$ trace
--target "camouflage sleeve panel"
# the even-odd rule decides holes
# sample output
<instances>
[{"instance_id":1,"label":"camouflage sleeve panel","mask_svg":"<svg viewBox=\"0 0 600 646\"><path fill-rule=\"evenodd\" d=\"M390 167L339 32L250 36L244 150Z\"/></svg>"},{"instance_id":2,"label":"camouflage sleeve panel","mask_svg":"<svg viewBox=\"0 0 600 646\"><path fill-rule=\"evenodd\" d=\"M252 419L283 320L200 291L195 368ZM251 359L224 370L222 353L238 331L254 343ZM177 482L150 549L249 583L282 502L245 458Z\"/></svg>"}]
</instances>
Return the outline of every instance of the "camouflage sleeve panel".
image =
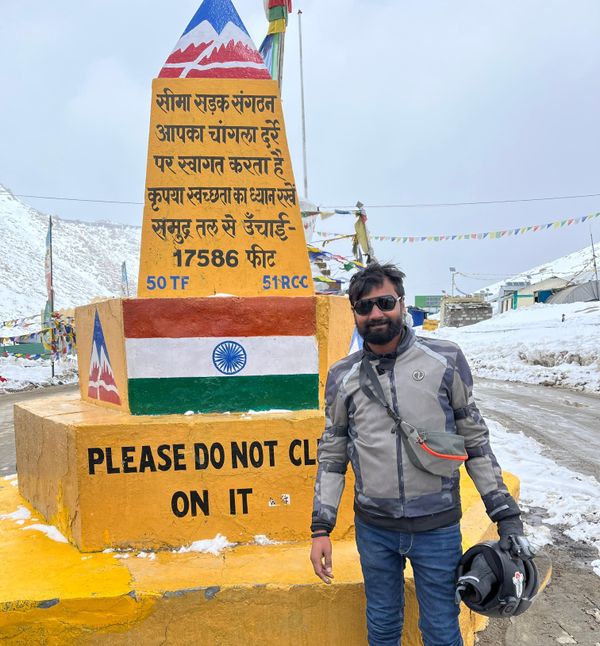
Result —
<instances>
[{"instance_id":1,"label":"camouflage sleeve panel","mask_svg":"<svg viewBox=\"0 0 600 646\"><path fill-rule=\"evenodd\" d=\"M466 468L478 491L484 500L486 496L498 494L503 497L510 496L502 478L502 471L492 450L489 440L489 430L474 400L472 392L473 381L470 369L463 353L460 349L457 354L452 389L452 406L454 410L455 422L458 434L464 437L466 450L469 457L466 463Z\"/></svg>"},{"instance_id":2,"label":"camouflage sleeve panel","mask_svg":"<svg viewBox=\"0 0 600 646\"><path fill-rule=\"evenodd\" d=\"M482 497L485 505L488 516L494 523L510 517L519 516L521 511L518 505L512 496L506 492L500 491L496 491Z\"/></svg>"},{"instance_id":3,"label":"camouflage sleeve panel","mask_svg":"<svg viewBox=\"0 0 600 646\"><path fill-rule=\"evenodd\" d=\"M332 531L336 522L338 508L344 488L348 459L347 452L348 434L347 436L348 416L343 388L341 384L341 375L335 371L335 367L329 372L326 388L325 415L325 429L320 442L318 452L318 469L315 484L311 532L321 529Z\"/></svg>"}]
</instances>

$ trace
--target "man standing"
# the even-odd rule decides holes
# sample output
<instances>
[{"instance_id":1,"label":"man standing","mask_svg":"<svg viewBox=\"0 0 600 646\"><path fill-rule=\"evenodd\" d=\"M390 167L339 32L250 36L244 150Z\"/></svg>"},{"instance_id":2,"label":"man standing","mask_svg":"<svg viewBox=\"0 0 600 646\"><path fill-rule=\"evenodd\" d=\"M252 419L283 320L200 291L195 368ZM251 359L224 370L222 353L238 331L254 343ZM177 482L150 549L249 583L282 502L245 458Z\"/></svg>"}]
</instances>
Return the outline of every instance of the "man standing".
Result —
<instances>
[{"instance_id":1,"label":"man standing","mask_svg":"<svg viewBox=\"0 0 600 646\"><path fill-rule=\"evenodd\" d=\"M455 601L455 572L461 556L459 466L464 463L482 498L489 516L497 524L503 548L530 558L530 547L524 536L519 507L503 483L502 473L489 444L489 432L472 397L472 377L464 355L456 344L442 340L418 338L404 322L404 274L392 265L371 264L352 278L348 292L357 328L364 340L364 349L337 362L329 371L326 389L326 428L321 440L311 529L313 538L311 560L316 574L326 583L332 582L332 547L329 535L334 528L348 461L352 464L356 481L354 498L356 538L365 584L369 645L377 646L399 645L402 630L404 599L404 569L406 558L411 560L420 612L419 626L426 646L462 646L458 620L459 608Z\"/></svg>"}]
</instances>

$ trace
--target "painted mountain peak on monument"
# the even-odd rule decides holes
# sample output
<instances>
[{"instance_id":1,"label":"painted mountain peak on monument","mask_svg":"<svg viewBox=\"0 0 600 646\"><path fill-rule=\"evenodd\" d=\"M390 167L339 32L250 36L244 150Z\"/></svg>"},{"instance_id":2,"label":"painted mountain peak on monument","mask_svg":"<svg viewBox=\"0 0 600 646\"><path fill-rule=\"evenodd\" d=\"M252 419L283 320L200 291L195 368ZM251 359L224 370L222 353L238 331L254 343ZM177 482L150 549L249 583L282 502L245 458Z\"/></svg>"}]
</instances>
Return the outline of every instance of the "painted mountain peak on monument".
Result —
<instances>
[{"instance_id":1,"label":"painted mountain peak on monument","mask_svg":"<svg viewBox=\"0 0 600 646\"><path fill-rule=\"evenodd\" d=\"M271 77L262 57L245 27L231 0L205 0L190 22L159 74L159 78L225 78L270 79Z\"/></svg>"},{"instance_id":2,"label":"painted mountain peak on monument","mask_svg":"<svg viewBox=\"0 0 600 646\"><path fill-rule=\"evenodd\" d=\"M95 313L89 375L88 396L92 399L106 402L121 406L121 402L109 356L104 334L98 311L97 309Z\"/></svg>"}]
</instances>

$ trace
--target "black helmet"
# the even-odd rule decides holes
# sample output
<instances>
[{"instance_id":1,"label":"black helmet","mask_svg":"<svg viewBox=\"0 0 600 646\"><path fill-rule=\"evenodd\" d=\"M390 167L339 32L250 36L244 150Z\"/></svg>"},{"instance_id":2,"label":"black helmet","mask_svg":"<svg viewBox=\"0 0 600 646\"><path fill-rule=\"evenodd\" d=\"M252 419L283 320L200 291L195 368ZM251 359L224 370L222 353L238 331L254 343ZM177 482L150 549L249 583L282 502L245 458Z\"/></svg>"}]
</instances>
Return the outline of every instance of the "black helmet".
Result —
<instances>
[{"instance_id":1,"label":"black helmet","mask_svg":"<svg viewBox=\"0 0 600 646\"><path fill-rule=\"evenodd\" d=\"M533 560L524 560L514 557L508 552L499 548L499 543L490 541L475 545L462 556L457 572L457 588L456 592L457 602L461 600L472 610L487 617L507 617L520 615L530 607L539 589L539 581L538 572Z\"/></svg>"}]
</instances>

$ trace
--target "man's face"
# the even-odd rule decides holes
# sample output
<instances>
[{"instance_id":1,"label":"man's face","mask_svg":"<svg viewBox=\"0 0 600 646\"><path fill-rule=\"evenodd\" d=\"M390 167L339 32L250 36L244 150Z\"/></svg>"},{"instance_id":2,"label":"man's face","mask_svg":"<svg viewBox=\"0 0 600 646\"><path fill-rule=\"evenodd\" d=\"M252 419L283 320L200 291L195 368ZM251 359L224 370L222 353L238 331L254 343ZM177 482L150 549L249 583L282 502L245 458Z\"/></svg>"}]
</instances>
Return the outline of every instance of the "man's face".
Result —
<instances>
[{"instance_id":1,"label":"man's face","mask_svg":"<svg viewBox=\"0 0 600 646\"><path fill-rule=\"evenodd\" d=\"M404 312L403 301L398 300L391 311L382 311L375 303L370 313L361 315L354 312L355 321L359 333L367 343L377 345L384 345L400 334L403 326ZM392 282L386 278L380 287L375 287L363 295L359 300L376 298L380 296L391 296L397 300L398 296Z\"/></svg>"}]
</instances>

